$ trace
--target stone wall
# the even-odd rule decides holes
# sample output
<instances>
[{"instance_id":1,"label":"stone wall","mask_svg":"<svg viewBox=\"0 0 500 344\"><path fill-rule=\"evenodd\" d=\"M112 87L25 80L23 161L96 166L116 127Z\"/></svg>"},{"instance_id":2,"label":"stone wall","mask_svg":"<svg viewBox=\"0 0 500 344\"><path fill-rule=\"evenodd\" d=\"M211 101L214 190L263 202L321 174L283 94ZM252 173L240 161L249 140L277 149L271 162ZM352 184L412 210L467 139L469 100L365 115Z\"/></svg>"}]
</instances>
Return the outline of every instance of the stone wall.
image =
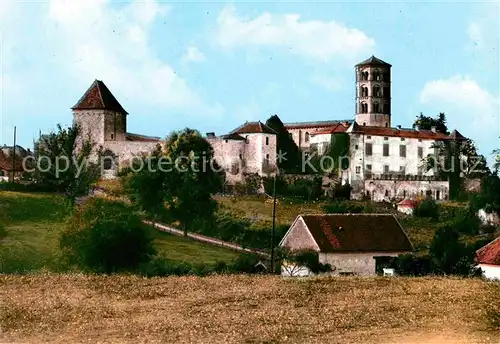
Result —
<instances>
[{"instance_id":1,"label":"stone wall","mask_svg":"<svg viewBox=\"0 0 500 344\"><path fill-rule=\"evenodd\" d=\"M131 162L134 156L139 156L143 154L147 154L152 152L157 146L161 142L157 142L151 141L151 142L119 141L106 141L102 146L104 150L109 150L119 157L118 161L120 166L127 164Z\"/></svg>"},{"instance_id":2,"label":"stone wall","mask_svg":"<svg viewBox=\"0 0 500 344\"><path fill-rule=\"evenodd\" d=\"M375 201L389 201L394 198L399 199L410 198L414 199L420 196L425 196L429 190L433 199L442 200L448 199L449 195L449 181L420 181L398 180L364 180L364 189L356 192L353 191L352 196L355 199L361 199L365 194Z\"/></svg>"},{"instance_id":3,"label":"stone wall","mask_svg":"<svg viewBox=\"0 0 500 344\"><path fill-rule=\"evenodd\" d=\"M103 133L105 141L126 141L126 115L117 112L109 111L105 111L104 114L104 133Z\"/></svg>"},{"instance_id":4,"label":"stone wall","mask_svg":"<svg viewBox=\"0 0 500 344\"><path fill-rule=\"evenodd\" d=\"M341 273L352 274L362 276L371 276L376 275L376 262L374 257L397 257L401 252L364 252L362 253L319 253L319 262L325 264L331 264L332 270L331 275L340 275Z\"/></svg>"},{"instance_id":5,"label":"stone wall","mask_svg":"<svg viewBox=\"0 0 500 344\"><path fill-rule=\"evenodd\" d=\"M207 140L211 145L214 151L214 158L218 165L226 171L226 182L230 185L243 180L243 173L245 166L245 151L246 145L244 140L225 140L219 137L214 138L207 138Z\"/></svg>"},{"instance_id":6,"label":"stone wall","mask_svg":"<svg viewBox=\"0 0 500 344\"><path fill-rule=\"evenodd\" d=\"M79 143L81 143L81 140L89 138L96 146L100 145L104 143L104 110L73 110L74 121L80 126L81 133Z\"/></svg>"}]
</instances>

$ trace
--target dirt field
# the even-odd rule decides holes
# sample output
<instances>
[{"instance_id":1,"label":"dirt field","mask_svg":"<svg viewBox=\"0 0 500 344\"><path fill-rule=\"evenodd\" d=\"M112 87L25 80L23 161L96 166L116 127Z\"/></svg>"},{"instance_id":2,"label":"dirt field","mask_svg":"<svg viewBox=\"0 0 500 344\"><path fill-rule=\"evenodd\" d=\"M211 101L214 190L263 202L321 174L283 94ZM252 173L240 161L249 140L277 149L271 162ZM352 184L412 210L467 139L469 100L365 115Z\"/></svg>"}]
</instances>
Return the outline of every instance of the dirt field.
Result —
<instances>
[{"instance_id":1,"label":"dirt field","mask_svg":"<svg viewBox=\"0 0 500 344\"><path fill-rule=\"evenodd\" d=\"M261 343L280 342L303 343L500 343L500 285L477 280L434 278L323 278L303 280L248 276L178 277L146 279L122 276L47 275L40 274L30 276L0 275L0 342L48 342L71 343L80 342L97 343L101 342L238 343Z\"/></svg>"}]
</instances>

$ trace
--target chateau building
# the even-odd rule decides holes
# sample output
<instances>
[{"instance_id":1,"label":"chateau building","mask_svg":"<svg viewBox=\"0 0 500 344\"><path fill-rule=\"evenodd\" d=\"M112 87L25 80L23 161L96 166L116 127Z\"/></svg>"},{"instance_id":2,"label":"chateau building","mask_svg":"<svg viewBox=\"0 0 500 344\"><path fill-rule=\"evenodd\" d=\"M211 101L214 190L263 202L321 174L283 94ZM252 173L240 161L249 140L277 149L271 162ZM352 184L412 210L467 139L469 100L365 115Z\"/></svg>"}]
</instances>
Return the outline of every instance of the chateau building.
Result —
<instances>
[{"instance_id":1,"label":"chateau building","mask_svg":"<svg viewBox=\"0 0 500 344\"><path fill-rule=\"evenodd\" d=\"M373 56L355 66L356 93L354 119L308 122L285 123L286 128L296 144L305 153L325 154L337 135L349 135L349 169L340 174L343 183L348 183L353 187L352 196L358 198L368 197L376 201L410 198L431 194L436 200L447 199L449 192L449 182L435 177L432 170L426 171L424 158L435 151L434 145L437 141L466 139L456 130L449 135L438 132L433 128L427 130L393 127L391 111L391 65ZM96 80L72 109L75 122L80 124L83 135L88 135L105 156L113 157L118 164L126 164L136 155L149 153L164 142L160 138L127 133L127 113L102 81ZM277 147L277 133L260 121L245 123L225 135L217 136L213 133L208 133L206 138L213 148L215 161L226 170L226 180L229 184L242 181L245 173L256 173L260 175L269 175L276 172ZM111 177L115 175L117 164L106 164L105 175Z\"/></svg>"}]
</instances>

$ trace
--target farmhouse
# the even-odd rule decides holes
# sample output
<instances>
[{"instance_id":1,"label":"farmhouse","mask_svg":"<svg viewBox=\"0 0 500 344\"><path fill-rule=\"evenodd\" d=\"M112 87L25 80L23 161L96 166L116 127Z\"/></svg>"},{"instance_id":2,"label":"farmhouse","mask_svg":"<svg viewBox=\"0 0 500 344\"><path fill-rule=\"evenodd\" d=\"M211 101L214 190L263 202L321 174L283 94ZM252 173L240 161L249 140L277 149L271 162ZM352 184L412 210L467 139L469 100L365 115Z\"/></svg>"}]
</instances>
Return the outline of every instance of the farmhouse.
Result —
<instances>
[{"instance_id":1,"label":"farmhouse","mask_svg":"<svg viewBox=\"0 0 500 344\"><path fill-rule=\"evenodd\" d=\"M12 180L12 174L14 171L14 176L16 179L22 176L24 171L23 164L23 160L27 155L33 154L28 150L26 150L20 146L16 146L15 149L12 147L4 146L0 148L0 182ZM13 154L17 155L13 160Z\"/></svg>"},{"instance_id":2,"label":"farmhouse","mask_svg":"<svg viewBox=\"0 0 500 344\"><path fill-rule=\"evenodd\" d=\"M376 214L319 214L317 215L300 215L296 218L280 243L280 247L288 248L293 251L310 250L318 252L320 263L331 265L333 275L355 275L366 276L375 275L377 270L381 268L380 264L395 256L412 251L412 245L394 215ZM285 267L282 274L287 275Z\"/></svg>"},{"instance_id":3,"label":"farmhouse","mask_svg":"<svg viewBox=\"0 0 500 344\"><path fill-rule=\"evenodd\" d=\"M494 240L481 248L476 252L476 262L481 269L484 277L488 279L496 280L500 280L500 236Z\"/></svg>"},{"instance_id":4,"label":"farmhouse","mask_svg":"<svg viewBox=\"0 0 500 344\"><path fill-rule=\"evenodd\" d=\"M416 200L406 199L403 200L397 204L397 210L402 213L409 215L412 215L415 208L417 207L418 203Z\"/></svg>"}]
</instances>

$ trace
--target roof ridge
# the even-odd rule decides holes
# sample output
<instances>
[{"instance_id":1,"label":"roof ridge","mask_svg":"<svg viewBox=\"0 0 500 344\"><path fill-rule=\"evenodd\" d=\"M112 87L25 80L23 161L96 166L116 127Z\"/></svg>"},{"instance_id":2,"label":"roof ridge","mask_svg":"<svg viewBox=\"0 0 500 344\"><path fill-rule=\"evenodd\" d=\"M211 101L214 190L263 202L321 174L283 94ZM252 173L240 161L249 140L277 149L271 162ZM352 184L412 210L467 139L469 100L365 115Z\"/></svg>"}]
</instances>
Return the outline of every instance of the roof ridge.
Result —
<instances>
[{"instance_id":1,"label":"roof ridge","mask_svg":"<svg viewBox=\"0 0 500 344\"><path fill-rule=\"evenodd\" d=\"M100 98L104 108L106 105L103 98L101 89L99 80L95 79L94 83L96 83L97 89L99 93Z\"/></svg>"},{"instance_id":2,"label":"roof ridge","mask_svg":"<svg viewBox=\"0 0 500 344\"><path fill-rule=\"evenodd\" d=\"M494 239L487 244L483 246L474 252L476 253L483 250L484 249L485 249L489 246L493 244L498 240L500 240L500 236L498 236L498 237Z\"/></svg>"}]
</instances>

